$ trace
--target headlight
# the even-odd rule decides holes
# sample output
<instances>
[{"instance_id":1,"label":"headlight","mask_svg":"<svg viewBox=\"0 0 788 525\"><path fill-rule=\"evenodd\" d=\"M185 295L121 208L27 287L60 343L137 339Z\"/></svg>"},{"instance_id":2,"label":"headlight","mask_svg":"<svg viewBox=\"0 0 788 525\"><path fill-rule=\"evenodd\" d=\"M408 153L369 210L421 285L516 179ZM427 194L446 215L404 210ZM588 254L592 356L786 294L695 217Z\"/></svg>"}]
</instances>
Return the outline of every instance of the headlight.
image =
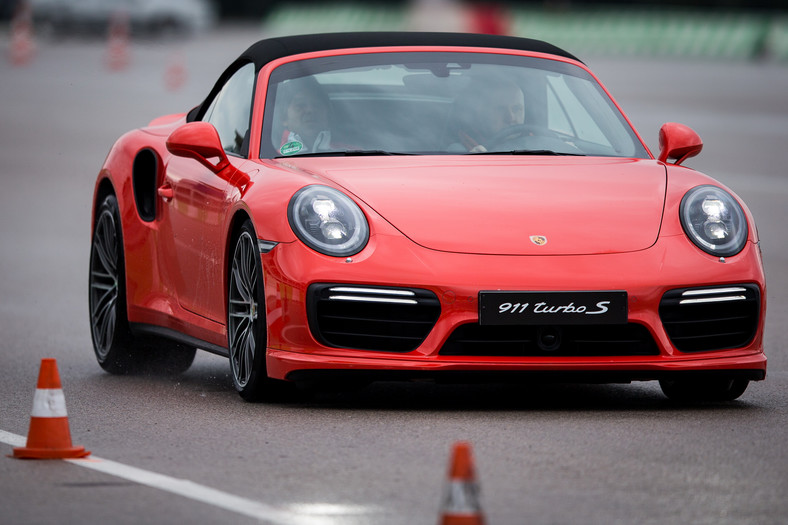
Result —
<instances>
[{"instance_id":1,"label":"headlight","mask_svg":"<svg viewBox=\"0 0 788 525\"><path fill-rule=\"evenodd\" d=\"M717 187L707 185L694 188L687 193L682 200L680 211L681 223L685 232L698 247L710 254L723 257L735 255L743 249L748 236L747 222L743 210L735 199L727 192Z\"/></svg>"},{"instance_id":2,"label":"headlight","mask_svg":"<svg viewBox=\"0 0 788 525\"><path fill-rule=\"evenodd\" d=\"M311 248L319 252L330 256L343 257L354 255L363 249L369 239L369 229L366 218L360 208L346 195L334 189L325 186L313 185L301 189L291 199L288 209L288 219L291 227L298 238Z\"/></svg>"}]
</instances>

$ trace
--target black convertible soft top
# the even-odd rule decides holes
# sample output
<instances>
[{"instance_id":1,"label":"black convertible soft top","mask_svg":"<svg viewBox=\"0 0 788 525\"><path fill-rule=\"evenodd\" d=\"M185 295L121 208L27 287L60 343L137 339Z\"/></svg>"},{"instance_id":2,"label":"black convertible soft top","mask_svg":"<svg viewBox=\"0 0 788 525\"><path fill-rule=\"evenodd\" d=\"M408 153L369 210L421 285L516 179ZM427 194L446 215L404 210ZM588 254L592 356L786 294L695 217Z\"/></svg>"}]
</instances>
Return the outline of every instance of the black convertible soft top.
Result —
<instances>
[{"instance_id":1,"label":"black convertible soft top","mask_svg":"<svg viewBox=\"0 0 788 525\"><path fill-rule=\"evenodd\" d=\"M206 100L210 102L226 80L240 65L252 62L258 72L266 64L279 58L304 53L328 50L370 47L421 46L475 47L510 49L550 54L578 61L575 56L558 47L543 41L518 37L464 33L422 32L347 32L276 37L258 41L252 45L238 57L219 79ZM189 112L187 119L191 121L201 116L204 102Z\"/></svg>"},{"instance_id":2,"label":"black convertible soft top","mask_svg":"<svg viewBox=\"0 0 788 525\"><path fill-rule=\"evenodd\" d=\"M481 47L511 49L551 54L577 60L573 55L551 44L538 40L517 37L477 34L426 32L350 32L277 37L259 41L248 48L238 59L254 62L258 69L269 62L282 57L303 53L326 50L367 47L412 46L450 46Z\"/></svg>"}]
</instances>

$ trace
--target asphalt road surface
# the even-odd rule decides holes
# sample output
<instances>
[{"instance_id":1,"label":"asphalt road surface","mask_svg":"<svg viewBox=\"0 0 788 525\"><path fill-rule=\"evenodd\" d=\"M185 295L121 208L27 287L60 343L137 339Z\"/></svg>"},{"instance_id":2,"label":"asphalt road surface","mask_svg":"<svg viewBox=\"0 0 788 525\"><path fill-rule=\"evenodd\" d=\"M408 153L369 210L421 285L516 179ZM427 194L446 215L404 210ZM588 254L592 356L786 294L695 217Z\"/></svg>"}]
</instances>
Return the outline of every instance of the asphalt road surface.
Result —
<instances>
[{"instance_id":1,"label":"asphalt road surface","mask_svg":"<svg viewBox=\"0 0 788 525\"><path fill-rule=\"evenodd\" d=\"M587 62L617 98L654 151L660 124L673 120L692 126L706 142L702 155L686 163L729 184L754 211L763 241L769 290L766 343L769 365L767 381L752 384L738 402L687 407L671 405L653 382L628 385L454 386L423 384L378 384L352 394L324 392L309 401L280 404L246 404L234 393L226 360L201 352L189 372L174 378L109 376L96 365L90 342L87 299L90 203L95 176L111 144L120 134L161 114L188 110L202 99L222 69L259 35L245 30L225 30L200 40L132 45L125 70L109 71L104 45L81 41L39 42L34 61L22 68L0 59L0 432L0 522L12 524L87 523L200 523L385 524L435 523L438 518L451 445L460 439L472 442L484 514L489 524L775 524L788 522L788 343L782 330L788 318L788 173L788 65L651 61L587 57ZM6 457L27 432L38 370L43 356L57 359L66 399L73 443L93 451L92 461L24 461ZM170 66L185 61L185 85L169 90L166 79L180 74ZM8 35L1 36L3 52L8 49Z\"/></svg>"}]
</instances>

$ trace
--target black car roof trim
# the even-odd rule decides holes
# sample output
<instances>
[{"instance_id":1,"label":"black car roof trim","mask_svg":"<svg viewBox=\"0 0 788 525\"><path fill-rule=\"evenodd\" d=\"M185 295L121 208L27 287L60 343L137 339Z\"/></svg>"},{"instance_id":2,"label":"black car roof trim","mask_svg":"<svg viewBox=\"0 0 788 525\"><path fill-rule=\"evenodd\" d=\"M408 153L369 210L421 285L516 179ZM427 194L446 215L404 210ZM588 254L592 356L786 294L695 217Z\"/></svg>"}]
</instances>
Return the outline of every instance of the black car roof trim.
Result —
<instances>
[{"instance_id":1,"label":"black car roof trim","mask_svg":"<svg viewBox=\"0 0 788 525\"><path fill-rule=\"evenodd\" d=\"M478 47L510 49L551 54L579 61L577 58L562 49L543 41L518 37L477 34L427 32L351 32L288 36L261 40L249 47L241 56L241 60L254 62L258 69L270 62L279 58L303 53L328 50L370 47L420 46Z\"/></svg>"}]
</instances>

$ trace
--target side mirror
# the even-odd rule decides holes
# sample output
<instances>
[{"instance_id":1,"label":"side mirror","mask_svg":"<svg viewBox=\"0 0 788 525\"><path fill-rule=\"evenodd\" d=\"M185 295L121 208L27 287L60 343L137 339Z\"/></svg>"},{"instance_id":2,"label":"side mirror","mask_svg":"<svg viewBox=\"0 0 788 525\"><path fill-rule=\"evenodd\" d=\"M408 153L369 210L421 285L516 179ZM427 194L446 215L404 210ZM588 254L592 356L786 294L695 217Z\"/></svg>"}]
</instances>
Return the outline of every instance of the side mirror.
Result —
<instances>
[{"instance_id":1,"label":"side mirror","mask_svg":"<svg viewBox=\"0 0 788 525\"><path fill-rule=\"evenodd\" d=\"M218 133L212 124L206 122L194 121L183 125L170 134L166 142L166 146L169 152L176 156L195 159L215 173L219 173L230 164L222 146ZM211 159L217 159L214 163Z\"/></svg>"},{"instance_id":2,"label":"side mirror","mask_svg":"<svg viewBox=\"0 0 788 525\"><path fill-rule=\"evenodd\" d=\"M688 158L698 155L702 149L703 143L698 134L693 130L687 126L676 123L666 123L661 128L659 132L659 141L660 153L658 159L660 161L665 162L669 159L676 159L675 165L679 165Z\"/></svg>"}]
</instances>

